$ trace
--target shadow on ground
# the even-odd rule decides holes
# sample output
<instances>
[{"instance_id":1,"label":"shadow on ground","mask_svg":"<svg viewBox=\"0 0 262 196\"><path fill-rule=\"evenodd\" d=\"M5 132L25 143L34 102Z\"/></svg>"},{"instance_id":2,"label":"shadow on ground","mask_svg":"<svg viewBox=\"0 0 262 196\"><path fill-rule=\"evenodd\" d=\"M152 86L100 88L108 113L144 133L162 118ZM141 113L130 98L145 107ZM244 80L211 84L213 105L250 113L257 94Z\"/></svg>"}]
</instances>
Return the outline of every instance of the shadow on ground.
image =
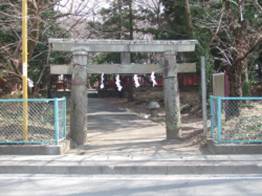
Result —
<instances>
[{"instance_id":1,"label":"shadow on ground","mask_svg":"<svg viewBox=\"0 0 262 196\"><path fill-rule=\"evenodd\" d=\"M98 98L89 98L87 144L71 151L71 153L94 156L117 156L134 157L138 156L155 157L166 157L179 154L200 154L199 145L199 137L191 137L192 133L195 133L195 129L199 134L201 130L185 125L184 140L166 140L166 132L165 125L144 118L137 114L132 112L115 103L114 98L108 98L104 99Z\"/></svg>"}]
</instances>

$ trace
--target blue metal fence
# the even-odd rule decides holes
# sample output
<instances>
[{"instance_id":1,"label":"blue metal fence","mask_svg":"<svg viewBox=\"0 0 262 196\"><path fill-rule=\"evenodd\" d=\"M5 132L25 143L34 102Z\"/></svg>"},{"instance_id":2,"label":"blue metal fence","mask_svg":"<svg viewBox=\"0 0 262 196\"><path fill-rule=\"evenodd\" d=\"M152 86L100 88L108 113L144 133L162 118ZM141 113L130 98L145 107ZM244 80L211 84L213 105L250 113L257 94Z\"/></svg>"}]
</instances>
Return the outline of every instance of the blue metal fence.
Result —
<instances>
[{"instance_id":1,"label":"blue metal fence","mask_svg":"<svg viewBox=\"0 0 262 196\"><path fill-rule=\"evenodd\" d=\"M28 137L27 139L24 137L25 133L23 126L24 118L23 107L24 99L0 99L0 144L57 144L66 138L66 98L55 98L53 99L28 99L28 129L27 133Z\"/></svg>"},{"instance_id":2,"label":"blue metal fence","mask_svg":"<svg viewBox=\"0 0 262 196\"><path fill-rule=\"evenodd\" d=\"M262 97L229 97L211 96L210 99L211 123L211 127L210 136L212 140L216 143L262 143Z\"/></svg>"}]
</instances>

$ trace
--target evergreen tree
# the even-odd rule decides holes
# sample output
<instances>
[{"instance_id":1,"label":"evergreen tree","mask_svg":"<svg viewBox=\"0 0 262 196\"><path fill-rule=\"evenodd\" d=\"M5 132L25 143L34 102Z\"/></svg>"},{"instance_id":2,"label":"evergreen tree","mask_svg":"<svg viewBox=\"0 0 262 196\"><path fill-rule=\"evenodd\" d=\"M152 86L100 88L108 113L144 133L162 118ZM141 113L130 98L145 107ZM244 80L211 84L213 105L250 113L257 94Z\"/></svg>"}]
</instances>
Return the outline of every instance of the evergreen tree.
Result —
<instances>
[{"instance_id":1,"label":"evergreen tree","mask_svg":"<svg viewBox=\"0 0 262 196\"><path fill-rule=\"evenodd\" d=\"M162 1L164 8L164 15L166 23L165 24L165 30L162 35L162 38L167 39L191 39L193 35L192 19L191 16L189 1L187 0L162 0Z\"/></svg>"}]
</instances>

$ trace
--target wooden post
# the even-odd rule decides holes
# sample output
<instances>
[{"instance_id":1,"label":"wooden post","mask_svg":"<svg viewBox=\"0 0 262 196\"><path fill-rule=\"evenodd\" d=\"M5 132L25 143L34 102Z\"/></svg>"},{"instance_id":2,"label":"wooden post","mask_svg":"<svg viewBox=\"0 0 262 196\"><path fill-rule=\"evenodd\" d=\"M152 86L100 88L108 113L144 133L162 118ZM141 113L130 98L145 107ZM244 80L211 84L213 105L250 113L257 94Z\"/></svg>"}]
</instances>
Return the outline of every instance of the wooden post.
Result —
<instances>
[{"instance_id":1,"label":"wooden post","mask_svg":"<svg viewBox=\"0 0 262 196\"><path fill-rule=\"evenodd\" d=\"M133 77L129 75L128 78L128 82L127 91L128 101L133 101L134 99L133 95L134 91L133 84L132 86L133 81ZM121 52L121 64L130 64L131 62L131 53L127 52L123 52L122 54Z\"/></svg>"},{"instance_id":2,"label":"wooden post","mask_svg":"<svg viewBox=\"0 0 262 196\"><path fill-rule=\"evenodd\" d=\"M178 86L177 70L176 57L176 53L172 52L166 52L165 55L165 61L164 82L164 96L166 115L166 125L167 139L175 139L179 138L179 132L181 125L180 104Z\"/></svg>"},{"instance_id":3,"label":"wooden post","mask_svg":"<svg viewBox=\"0 0 262 196\"><path fill-rule=\"evenodd\" d=\"M71 122L70 133L71 137L76 144L81 145L85 144L86 142L87 136L87 110L88 104L87 93L87 74L86 65L88 61L88 53L84 50L75 50L74 49L73 54L72 86L71 95Z\"/></svg>"}]
</instances>

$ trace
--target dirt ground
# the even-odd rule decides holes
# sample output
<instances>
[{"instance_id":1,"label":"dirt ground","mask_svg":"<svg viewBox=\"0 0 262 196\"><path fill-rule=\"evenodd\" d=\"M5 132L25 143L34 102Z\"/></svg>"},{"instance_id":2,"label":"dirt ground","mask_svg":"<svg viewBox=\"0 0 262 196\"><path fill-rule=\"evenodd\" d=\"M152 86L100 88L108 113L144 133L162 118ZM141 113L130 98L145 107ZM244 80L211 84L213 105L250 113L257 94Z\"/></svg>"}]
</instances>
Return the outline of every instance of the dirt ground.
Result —
<instances>
[{"instance_id":1,"label":"dirt ground","mask_svg":"<svg viewBox=\"0 0 262 196\"><path fill-rule=\"evenodd\" d=\"M226 111L224 111L224 113L222 117L222 139L226 140L247 141L262 141L262 114L261 116L262 108L262 101L251 101L247 102L240 102L239 105L239 115L226 119Z\"/></svg>"},{"instance_id":2,"label":"dirt ground","mask_svg":"<svg viewBox=\"0 0 262 196\"><path fill-rule=\"evenodd\" d=\"M137 113L144 118L147 118L155 122L161 123L161 124L165 125L165 111L163 97L163 91L161 88L157 88L145 89L140 88L135 90L134 95L135 100L132 102L128 102L126 98L118 99L113 99L114 104L120 105L123 107L128 109L133 112ZM201 97L197 89L190 89L192 90L184 91L180 92L181 111L182 119L182 124L181 137L185 138L189 138L192 136L197 137L194 139L199 139L198 137L201 132L202 134L203 128L202 114L201 105ZM148 108L148 104L152 101L156 101L160 104L160 108L158 110L156 116L152 116L150 111Z\"/></svg>"},{"instance_id":3,"label":"dirt ground","mask_svg":"<svg viewBox=\"0 0 262 196\"><path fill-rule=\"evenodd\" d=\"M151 117L147 109L147 101L142 103L139 99L139 95L137 95L136 100L129 104L126 99L122 99L114 97L107 97L103 98L89 97L88 120L87 143L84 145L75 149L72 149L69 153L92 156L107 157L143 157L154 158L176 156L179 154L201 154L200 146L202 141L200 136L201 128L201 121L196 118L193 120L185 116L189 113L182 114L184 120L182 132L185 138L181 139L166 140L166 128L165 128L163 108L161 107L159 112L156 118ZM155 92L149 95L152 96L158 94L158 92ZM142 91L140 94L143 95Z\"/></svg>"}]
</instances>

